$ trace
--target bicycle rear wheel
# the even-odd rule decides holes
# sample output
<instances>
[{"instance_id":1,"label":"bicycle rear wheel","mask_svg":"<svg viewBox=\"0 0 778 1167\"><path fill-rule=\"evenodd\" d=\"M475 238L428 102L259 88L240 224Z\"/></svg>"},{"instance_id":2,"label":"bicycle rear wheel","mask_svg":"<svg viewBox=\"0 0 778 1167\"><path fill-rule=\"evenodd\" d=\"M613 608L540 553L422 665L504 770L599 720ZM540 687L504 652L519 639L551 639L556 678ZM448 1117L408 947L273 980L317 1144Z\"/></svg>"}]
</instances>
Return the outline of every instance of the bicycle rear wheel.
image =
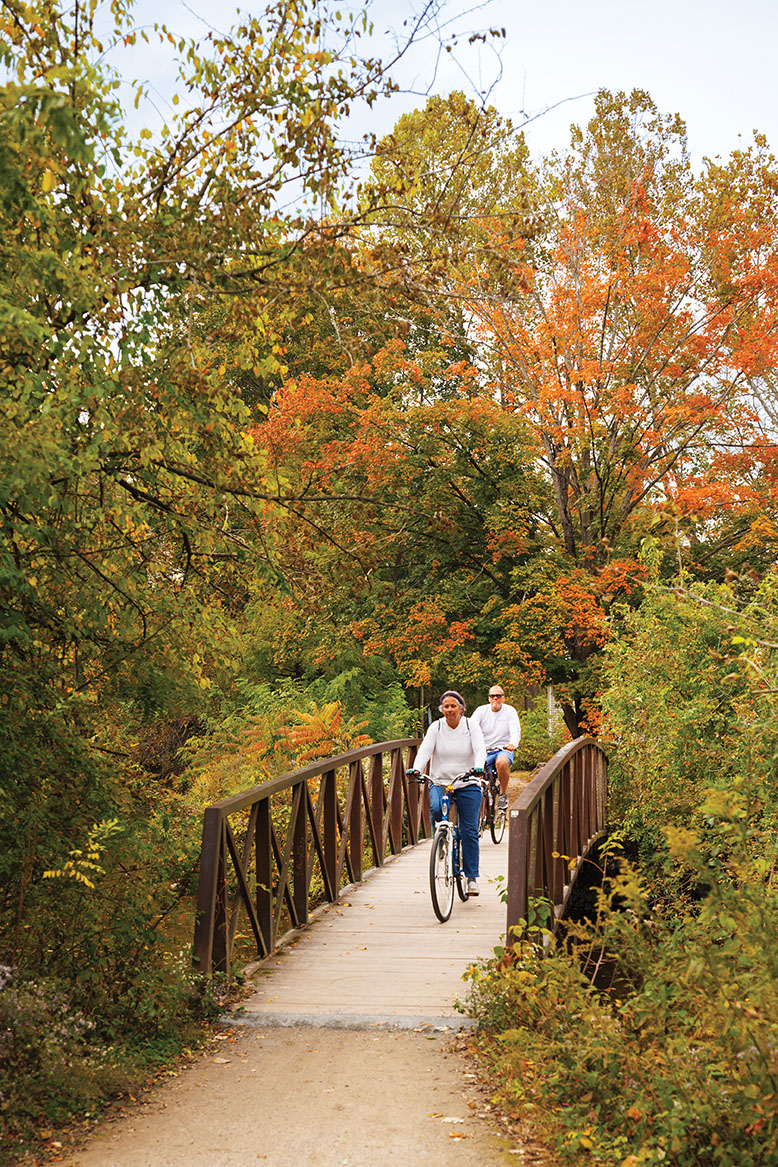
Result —
<instances>
[{"instance_id":1,"label":"bicycle rear wheel","mask_svg":"<svg viewBox=\"0 0 778 1167\"><path fill-rule=\"evenodd\" d=\"M430 856L430 890L433 909L440 922L446 922L451 914L454 897L454 881L451 851L451 840L448 831L443 830L435 833Z\"/></svg>"},{"instance_id":2,"label":"bicycle rear wheel","mask_svg":"<svg viewBox=\"0 0 778 1167\"><path fill-rule=\"evenodd\" d=\"M493 811L490 820L490 831L492 840L494 844L499 844L503 837L507 820L507 813L504 809L499 809L496 800L493 804Z\"/></svg>"}]
</instances>

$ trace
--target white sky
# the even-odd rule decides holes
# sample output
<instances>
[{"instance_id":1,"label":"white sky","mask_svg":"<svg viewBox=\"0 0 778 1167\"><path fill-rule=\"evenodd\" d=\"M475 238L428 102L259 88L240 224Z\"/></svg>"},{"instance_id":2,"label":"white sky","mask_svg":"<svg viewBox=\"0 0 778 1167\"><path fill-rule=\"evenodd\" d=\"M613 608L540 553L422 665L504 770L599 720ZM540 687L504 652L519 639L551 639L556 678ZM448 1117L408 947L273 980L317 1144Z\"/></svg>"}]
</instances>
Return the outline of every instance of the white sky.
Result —
<instances>
[{"instance_id":1,"label":"white sky","mask_svg":"<svg viewBox=\"0 0 778 1167\"><path fill-rule=\"evenodd\" d=\"M663 112L678 112L686 119L693 159L727 153L750 140L754 128L764 132L772 146L778 147L778 68L774 59L778 37L778 4L772 0L491 0L484 4L466 0L449 0L442 14L461 30L505 26L508 35L502 51L502 75L491 90L490 102L520 125L523 111L531 116L556 103L565 103L531 123L526 132L534 154L566 146L570 122L585 122L592 110L592 97L578 97L602 89L647 89ZM139 25L163 20L174 33L197 36L212 25L226 31L237 7L231 0L139 0L135 11ZM353 122L344 132L351 139L368 129L387 132L401 112L423 103L435 68L435 45L428 39L405 61L398 79L417 96L398 95L387 108L372 113L369 120ZM444 54L434 80L434 92L445 93L454 88L489 90L501 68L491 50L467 47L465 36L451 55ZM173 89L175 70L171 49L149 46L129 62L114 58L120 69L134 72L149 80L162 116ZM422 0L372 0L370 11L378 34L389 25L397 27L422 5ZM243 12L261 12L266 5L243 0ZM337 0L320 0L323 6L335 7Z\"/></svg>"}]
</instances>

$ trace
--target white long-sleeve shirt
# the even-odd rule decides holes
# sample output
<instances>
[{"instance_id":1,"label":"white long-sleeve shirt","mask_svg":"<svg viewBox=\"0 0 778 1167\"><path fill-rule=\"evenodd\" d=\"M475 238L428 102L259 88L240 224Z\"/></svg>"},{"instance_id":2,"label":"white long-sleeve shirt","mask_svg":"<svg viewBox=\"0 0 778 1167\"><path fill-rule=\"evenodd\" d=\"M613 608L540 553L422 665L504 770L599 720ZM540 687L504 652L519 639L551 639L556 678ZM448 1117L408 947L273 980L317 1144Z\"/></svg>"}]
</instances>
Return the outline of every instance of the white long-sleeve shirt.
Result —
<instances>
[{"instance_id":1,"label":"white long-sleeve shirt","mask_svg":"<svg viewBox=\"0 0 778 1167\"><path fill-rule=\"evenodd\" d=\"M473 719L462 716L456 728L452 729L442 717L428 728L413 765L423 773L429 764L429 775L436 785L446 785L454 779L473 767L485 767L486 748L480 727Z\"/></svg>"},{"instance_id":2,"label":"white long-sleeve shirt","mask_svg":"<svg viewBox=\"0 0 778 1167\"><path fill-rule=\"evenodd\" d=\"M515 747L521 739L521 731L518 713L513 706L503 703L501 708L494 712L489 704L478 706L470 719L481 728L487 751L503 748L510 743Z\"/></svg>"}]
</instances>

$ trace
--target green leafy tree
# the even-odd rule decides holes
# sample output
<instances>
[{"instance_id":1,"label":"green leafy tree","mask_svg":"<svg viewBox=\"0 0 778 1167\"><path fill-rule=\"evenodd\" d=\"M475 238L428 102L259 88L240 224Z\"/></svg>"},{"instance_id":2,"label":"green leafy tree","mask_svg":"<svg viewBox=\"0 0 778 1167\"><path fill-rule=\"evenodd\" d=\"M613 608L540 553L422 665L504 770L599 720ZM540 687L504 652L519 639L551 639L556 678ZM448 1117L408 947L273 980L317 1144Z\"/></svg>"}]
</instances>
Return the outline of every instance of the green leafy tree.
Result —
<instances>
[{"instance_id":1,"label":"green leafy tree","mask_svg":"<svg viewBox=\"0 0 778 1167\"><path fill-rule=\"evenodd\" d=\"M119 79L106 70L94 3L63 10L46 0L27 5L8 0L0 30L0 321L0 667L4 748L0 806L2 944L9 959L57 961L44 936L50 893L41 880L44 869L61 869L74 840L85 836L91 823L116 817L134 824L147 818L160 790L137 781L134 734L144 719L208 712L208 695L231 683L238 620L257 574L274 578L268 544L274 507L283 505L284 485L269 475L267 456L249 433L252 417L244 377L269 375L279 366L272 299L288 297L300 272L294 260L308 240L334 240L326 224L350 162L332 127L358 101L371 102L390 85L379 62L354 56L352 33L368 28L364 15L325 36L314 5L298 0L278 0L225 35L211 32L200 45L172 39L182 65L180 85L184 99L155 138L147 129L131 140L118 101ZM128 3L112 4L108 37L141 46ZM151 855L129 828L123 847ZM237 345L234 339L258 334L271 340ZM26 927L38 911L41 930Z\"/></svg>"}]
</instances>

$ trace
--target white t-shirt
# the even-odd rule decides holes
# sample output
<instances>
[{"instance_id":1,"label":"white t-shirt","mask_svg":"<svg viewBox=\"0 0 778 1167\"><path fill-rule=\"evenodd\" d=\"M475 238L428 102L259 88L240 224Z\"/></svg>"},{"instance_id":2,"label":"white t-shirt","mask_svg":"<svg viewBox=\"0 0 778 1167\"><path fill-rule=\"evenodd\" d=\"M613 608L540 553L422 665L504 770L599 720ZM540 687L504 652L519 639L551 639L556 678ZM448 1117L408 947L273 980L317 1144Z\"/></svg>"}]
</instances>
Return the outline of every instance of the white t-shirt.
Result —
<instances>
[{"instance_id":1,"label":"white t-shirt","mask_svg":"<svg viewBox=\"0 0 778 1167\"><path fill-rule=\"evenodd\" d=\"M472 716L472 721L480 726L484 739L487 751L490 751L506 747L509 742L514 746L518 745L521 735L520 723L517 711L513 706L504 703L498 711L493 711L490 705L482 705L476 708Z\"/></svg>"},{"instance_id":2,"label":"white t-shirt","mask_svg":"<svg viewBox=\"0 0 778 1167\"><path fill-rule=\"evenodd\" d=\"M446 785L473 767L485 767L486 749L481 730L472 718L462 716L456 728L451 729L443 716L429 727L420 747L414 763L415 768L424 772L428 764L431 780L438 785Z\"/></svg>"}]
</instances>

